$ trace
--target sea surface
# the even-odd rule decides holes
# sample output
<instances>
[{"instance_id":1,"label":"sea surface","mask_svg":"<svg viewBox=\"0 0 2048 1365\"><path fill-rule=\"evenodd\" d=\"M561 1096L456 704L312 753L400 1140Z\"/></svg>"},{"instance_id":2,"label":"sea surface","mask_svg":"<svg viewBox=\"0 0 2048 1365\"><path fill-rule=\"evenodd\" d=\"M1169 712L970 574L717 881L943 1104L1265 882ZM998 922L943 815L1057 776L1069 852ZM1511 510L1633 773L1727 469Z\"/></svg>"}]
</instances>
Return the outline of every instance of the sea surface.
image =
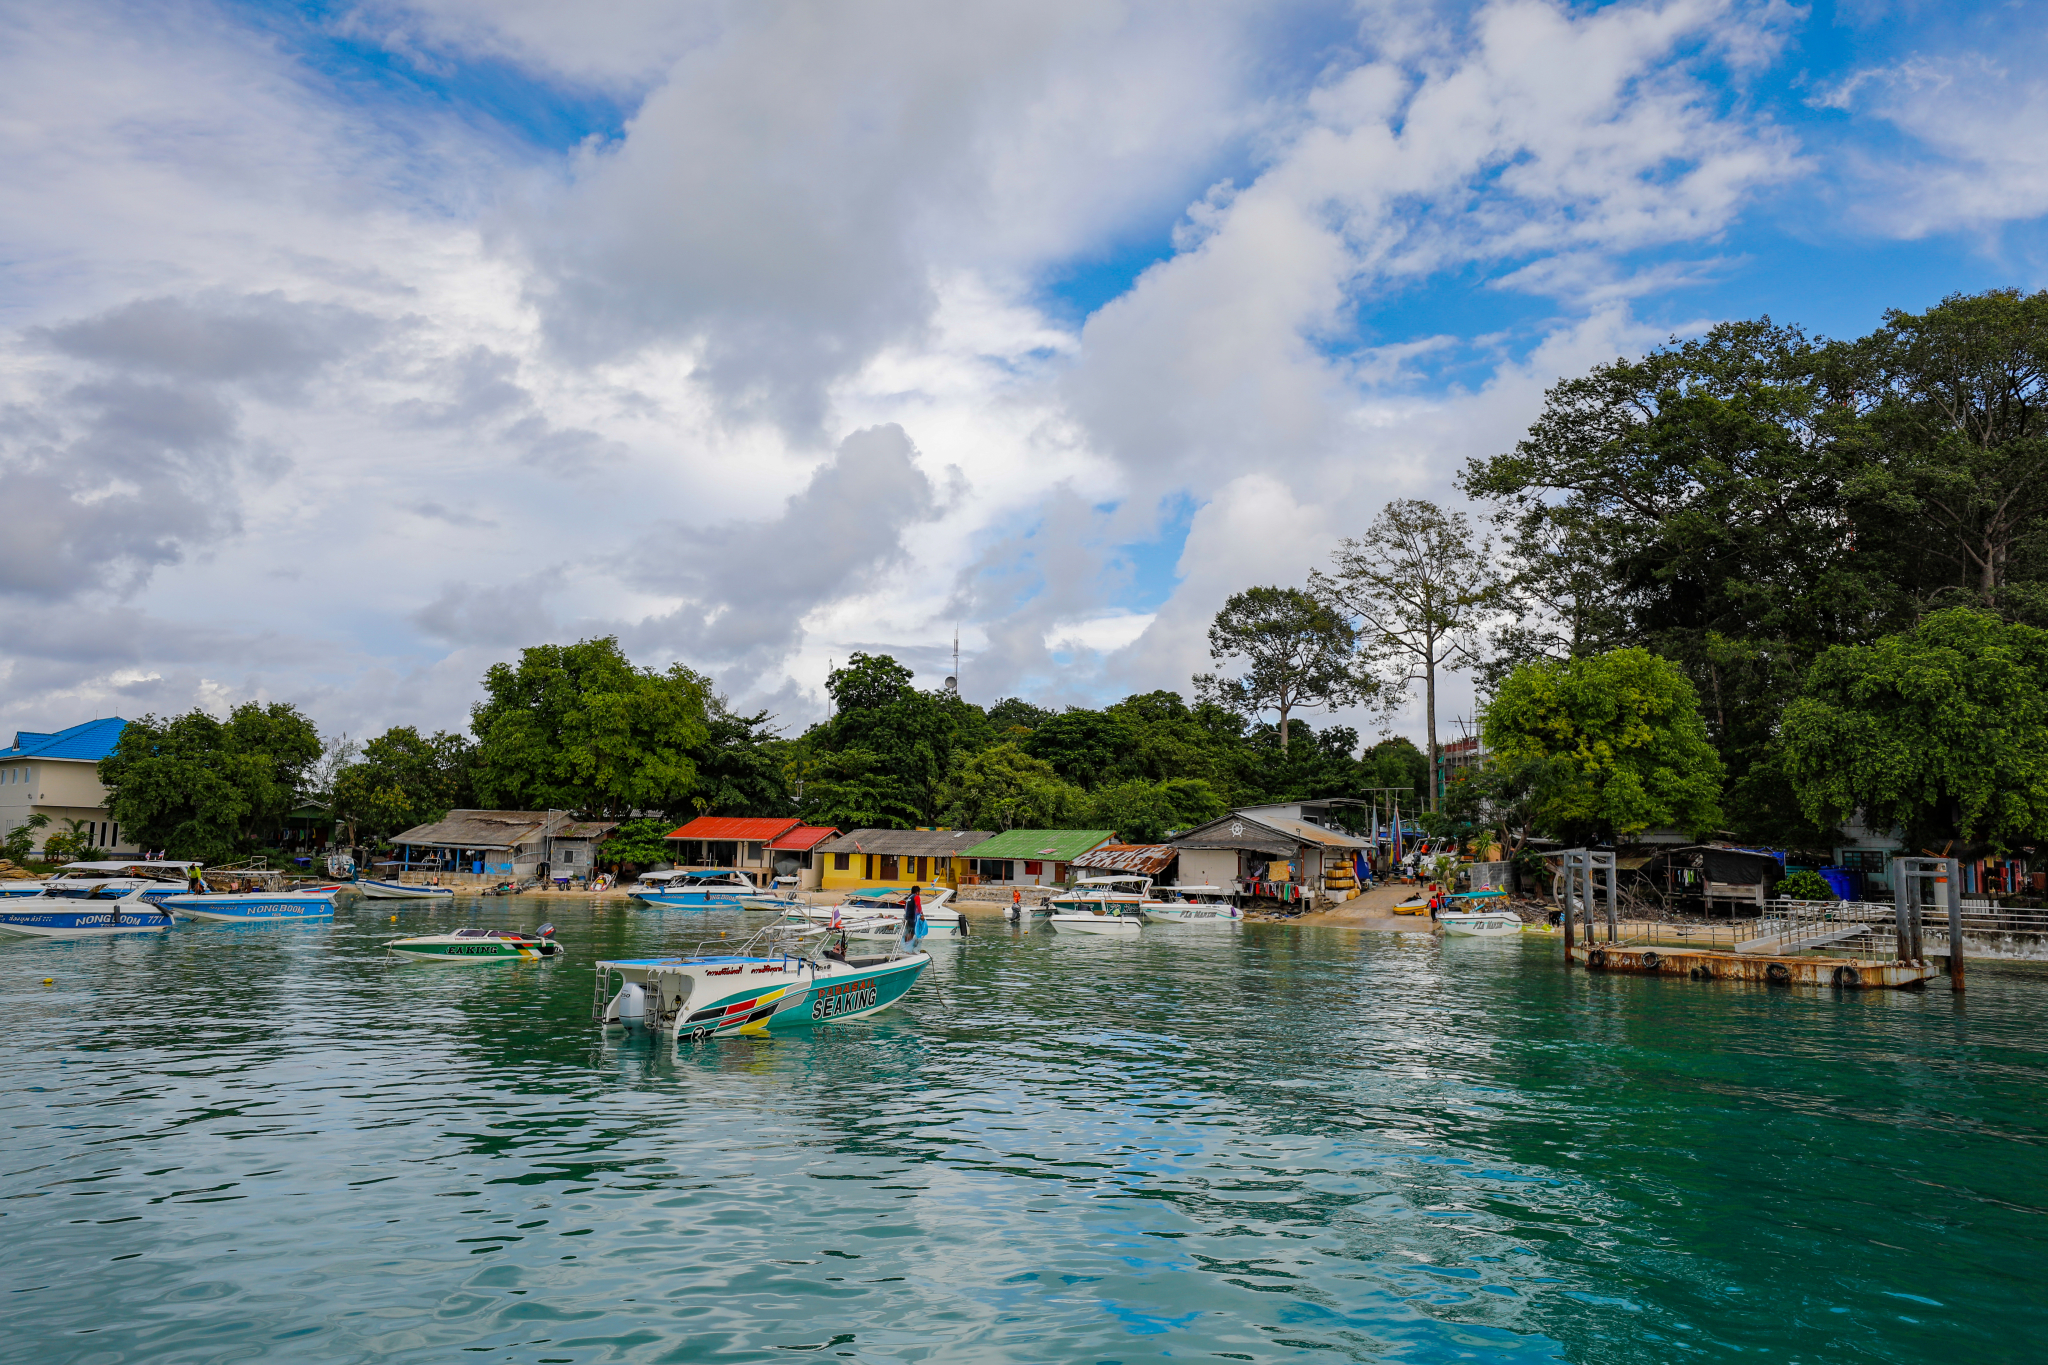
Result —
<instances>
[{"instance_id":1,"label":"sea surface","mask_svg":"<svg viewBox=\"0 0 2048 1365\"><path fill-rule=\"evenodd\" d=\"M1566 973L1549 940L1456 940L1270 925L1092 940L978 919L968 939L933 938L934 966L898 1010L783 1039L662 1044L592 1024L593 960L684 948L748 917L522 898L344 911L331 925L182 927L162 938L0 946L0 1360L47 1362L609 1362L1670 1361L2039 1362L2048 1358L2048 979L2040 967L1975 965L1969 995L1793 990ZM530 927L545 914L559 924L566 962L445 966L389 960L384 938L466 924Z\"/></svg>"}]
</instances>

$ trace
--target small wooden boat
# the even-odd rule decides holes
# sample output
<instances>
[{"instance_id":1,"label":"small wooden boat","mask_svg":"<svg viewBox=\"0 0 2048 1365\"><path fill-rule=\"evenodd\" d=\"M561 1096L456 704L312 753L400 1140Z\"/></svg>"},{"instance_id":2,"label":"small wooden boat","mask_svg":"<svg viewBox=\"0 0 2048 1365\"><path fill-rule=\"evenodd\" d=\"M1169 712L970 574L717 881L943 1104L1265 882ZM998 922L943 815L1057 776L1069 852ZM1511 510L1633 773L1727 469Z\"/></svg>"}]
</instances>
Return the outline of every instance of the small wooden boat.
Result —
<instances>
[{"instance_id":1,"label":"small wooden boat","mask_svg":"<svg viewBox=\"0 0 2048 1365\"><path fill-rule=\"evenodd\" d=\"M385 948L394 956L415 960L459 964L496 961L531 961L563 955L564 950L553 938L553 925L547 924L530 934L523 931L466 927L442 934L414 936L387 941Z\"/></svg>"},{"instance_id":2,"label":"small wooden boat","mask_svg":"<svg viewBox=\"0 0 2048 1365\"><path fill-rule=\"evenodd\" d=\"M377 900L410 899L446 900L455 895L454 888L414 884L358 877L350 883L364 898Z\"/></svg>"}]
</instances>

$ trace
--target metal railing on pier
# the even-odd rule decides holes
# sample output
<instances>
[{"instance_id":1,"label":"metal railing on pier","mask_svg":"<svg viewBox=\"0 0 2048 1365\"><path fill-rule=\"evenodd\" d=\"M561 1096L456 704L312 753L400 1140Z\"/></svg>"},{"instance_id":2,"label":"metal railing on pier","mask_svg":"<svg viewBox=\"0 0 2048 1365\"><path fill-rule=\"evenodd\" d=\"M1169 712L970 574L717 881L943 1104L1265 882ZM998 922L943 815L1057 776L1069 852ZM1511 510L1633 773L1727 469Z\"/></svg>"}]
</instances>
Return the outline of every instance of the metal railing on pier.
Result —
<instances>
[{"instance_id":1,"label":"metal railing on pier","mask_svg":"<svg viewBox=\"0 0 2048 1365\"><path fill-rule=\"evenodd\" d=\"M1813 954L1889 961L1898 959L1897 906L1893 902L1775 900L1766 902L1761 916L1721 919L1619 917L1612 928L1597 914L1582 932L1588 944L1614 942L1624 945L1674 947L1775 956ZM2048 908L1998 906L1985 901L1964 901L1960 907L1965 955L1971 958L2048 961ZM1922 930L1922 954L1944 956L1949 952L1947 919L1929 915Z\"/></svg>"}]
</instances>

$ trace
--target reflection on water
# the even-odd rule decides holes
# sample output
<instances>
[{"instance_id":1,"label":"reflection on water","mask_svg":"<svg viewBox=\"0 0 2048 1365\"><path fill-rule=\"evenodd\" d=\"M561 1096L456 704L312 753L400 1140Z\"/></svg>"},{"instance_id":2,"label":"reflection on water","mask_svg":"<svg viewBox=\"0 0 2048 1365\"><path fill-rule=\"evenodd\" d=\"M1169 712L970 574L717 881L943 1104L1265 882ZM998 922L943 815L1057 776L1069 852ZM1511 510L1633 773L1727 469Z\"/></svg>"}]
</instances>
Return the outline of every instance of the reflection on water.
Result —
<instances>
[{"instance_id":1,"label":"reflection on water","mask_svg":"<svg viewBox=\"0 0 2048 1365\"><path fill-rule=\"evenodd\" d=\"M1424 1360L2037 1360L2044 1325L2042 972L1979 968L1966 1008L1944 993L1852 995L1564 974L1553 945L1276 927L1150 930L1135 942L981 923L967 940L934 938L935 966L899 1011L810 1035L665 1046L589 1024L592 960L675 948L743 917L478 899L424 910L345 912L333 925L182 928L167 937L2 949L8 1158L0 1199L6 1359L49 1361L785 1361L790 1350L865 1361ZM387 960L382 939L467 922L531 925L543 910L560 925L568 962L443 966Z\"/></svg>"}]
</instances>

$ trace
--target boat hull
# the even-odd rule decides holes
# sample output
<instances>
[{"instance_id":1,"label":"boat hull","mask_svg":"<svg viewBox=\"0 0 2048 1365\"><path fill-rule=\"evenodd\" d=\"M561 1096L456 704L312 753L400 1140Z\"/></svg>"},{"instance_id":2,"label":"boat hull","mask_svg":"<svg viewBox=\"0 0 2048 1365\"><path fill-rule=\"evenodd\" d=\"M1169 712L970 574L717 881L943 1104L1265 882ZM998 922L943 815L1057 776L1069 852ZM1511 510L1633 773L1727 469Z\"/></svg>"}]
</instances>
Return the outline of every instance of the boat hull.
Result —
<instances>
[{"instance_id":1,"label":"boat hull","mask_svg":"<svg viewBox=\"0 0 2048 1365\"><path fill-rule=\"evenodd\" d=\"M706 911L743 908L743 900L750 898L750 894L735 888L729 891L635 891L627 893L634 899L646 904L660 907Z\"/></svg>"},{"instance_id":2,"label":"boat hull","mask_svg":"<svg viewBox=\"0 0 2048 1365\"><path fill-rule=\"evenodd\" d=\"M604 1021L694 1040L788 1032L865 1017L892 1007L912 987L931 958L920 952L889 959L819 962L801 958L709 958L674 961L653 959L600 962L599 970L618 972L624 984L605 1009Z\"/></svg>"},{"instance_id":3,"label":"boat hull","mask_svg":"<svg viewBox=\"0 0 2048 1365\"><path fill-rule=\"evenodd\" d=\"M1207 906L1147 905L1145 912L1148 919L1160 924L1179 925L1224 926L1243 922L1243 912L1234 906Z\"/></svg>"},{"instance_id":4,"label":"boat hull","mask_svg":"<svg viewBox=\"0 0 2048 1365\"><path fill-rule=\"evenodd\" d=\"M169 896L160 902L181 918L204 922L237 923L292 921L331 918L335 911L335 892L284 892L280 893L242 893Z\"/></svg>"},{"instance_id":5,"label":"boat hull","mask_svg":"<svg viewBox=\"0 0 2048 1365\"><path fill-rule=\"evenodd\" d=\"M1078 913L1055 913L1049 917L1049 923L1055 932L1119 937L1136 937L1142 933L1142 921L1132 917Z\"/></svg>"},{"instance_id":6,"label":"boat hull","mask_svg":"<svg viewBox=\"0 0 2048 1365\"><path fill-rule=\"evenodd\" d=\"M537 961L560 954L547 952L542 940L519 940L475 938L462 940L441 936L424 936L416 939L391 941L385 945L390 955L404 959L454 965L515 961Z\"/></svg>"},{"instance_id":7,"label":"boat hull","mask_svg":"<svg viewBox=\"0 0 2048 1365\"><path fill-rule=\"evenodd\" d=\"M0 910L0 933L23 938L90 938L121 934L165 932L172 926L172 917L153 905L128 904L117 909L114 903L102 901L94 905L82 904L75 908L26 908L19 906Z\"/></svg>"},{"instance_id":8,"label":"boat hull","mask_svg":"<svg viewBox=\"0 0 2048 1365\"><path fill-rule=\"evenodd\" d=\"M455 893L452 888L414 885L365 879L359 879L351 884L366 899L386 900L405 899L452 899Z\"/></svg>"},{"instance_id":9,"label":"boat hull","mask_svg":"<svg viewBox=\"0 0 2048 1365\"><path fill-rule=\"evenodd\" d=\"M1523 925L1518 916L1502 912L1484 913L1444 912L1439 915L1437 922L1444 934L1454 936L1497 937L1520 935Z\"/></svg>"}]
</instances>

